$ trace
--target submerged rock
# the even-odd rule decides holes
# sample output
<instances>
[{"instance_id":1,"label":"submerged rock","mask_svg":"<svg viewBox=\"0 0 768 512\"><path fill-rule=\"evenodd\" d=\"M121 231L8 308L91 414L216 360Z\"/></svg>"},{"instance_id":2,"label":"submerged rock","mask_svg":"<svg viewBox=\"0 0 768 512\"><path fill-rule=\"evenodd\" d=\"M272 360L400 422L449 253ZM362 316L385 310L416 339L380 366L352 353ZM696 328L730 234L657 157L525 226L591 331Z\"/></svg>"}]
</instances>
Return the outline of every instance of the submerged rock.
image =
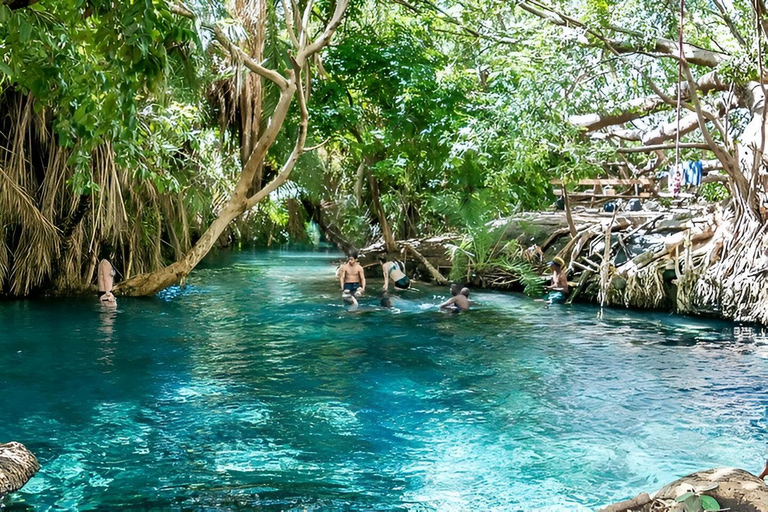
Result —
<instances>
[{"instance_id":1,"label":"submerged rock","mask_svg":"<svg viewBox=\"0 0 768 512\"><path fill-rule=\"evenodd\" d=\"M22 488L27 482L40 468L40 466L36 458L23 444L16 442L12 442L4 444L0 444L0 498L7 494L14 492Z\"/></svg>"}]
</instances>

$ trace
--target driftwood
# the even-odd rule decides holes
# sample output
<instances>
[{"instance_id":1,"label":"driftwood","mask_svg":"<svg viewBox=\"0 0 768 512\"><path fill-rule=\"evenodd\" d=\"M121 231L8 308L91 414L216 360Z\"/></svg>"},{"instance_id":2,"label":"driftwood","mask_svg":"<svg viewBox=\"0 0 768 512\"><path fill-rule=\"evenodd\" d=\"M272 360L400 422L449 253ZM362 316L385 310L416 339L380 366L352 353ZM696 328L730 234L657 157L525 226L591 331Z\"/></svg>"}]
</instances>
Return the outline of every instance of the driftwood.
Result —
<instances>
[{"instance_id":1,"label":"driftwood","mask_svg":"<svg viewBox=\"0 0 768 512\"><path fill-rule=\"evenodd\" d=\"M12 442L4 444L0 444L0 498L7 494L14 492L22 488L27 482L40 468L39 464L35 456L23 445L17 442Z\"/></svg>"},{"instance_id":2,"label":"driftwood","mask_svg":"<svg viewBox=\"0 0 768 512\"><path fill-rule=\"evenodd\" d=\"M598 512L626 512L632 510L637 510L651 502L651 497L646 493L641 493L641 494L632 499L613 504L602 509Z\"/></svg>"}]
</instances>

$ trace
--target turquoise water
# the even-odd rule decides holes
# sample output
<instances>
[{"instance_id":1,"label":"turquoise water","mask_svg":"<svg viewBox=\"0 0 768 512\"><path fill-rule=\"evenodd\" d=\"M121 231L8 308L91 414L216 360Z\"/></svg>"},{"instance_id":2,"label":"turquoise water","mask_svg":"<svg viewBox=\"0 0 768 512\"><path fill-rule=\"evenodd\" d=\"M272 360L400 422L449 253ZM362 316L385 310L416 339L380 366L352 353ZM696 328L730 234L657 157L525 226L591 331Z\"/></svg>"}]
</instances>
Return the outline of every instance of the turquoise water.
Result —
<instances>
[{"instance_id":1,"label":"turquoise water","mask_svg":"<svg viewBox=\"0 0 768 512\"><path fill-rule=\"evenodd\" d=\"M609 310L600 319L596 308L583 306L544 308L519 294L473 293L474 310L462 315L443 314L432 306L446 297L446 290L421 284L395 301L399 311L378 311L371 295L355 313L341 307L331 254L292 252L226 252L208 259L189 279L189 287L149 299L121 299L117 310L102 310L95 300L39 300L0 303L0 412L0 441L24 442L40 459L43 470L5 505L38 510L243 510L582 511L629 497L699 469L732 465L759 472L766 452L768 347L763 331L668 315Z\"/></svg>"}]
</instances>

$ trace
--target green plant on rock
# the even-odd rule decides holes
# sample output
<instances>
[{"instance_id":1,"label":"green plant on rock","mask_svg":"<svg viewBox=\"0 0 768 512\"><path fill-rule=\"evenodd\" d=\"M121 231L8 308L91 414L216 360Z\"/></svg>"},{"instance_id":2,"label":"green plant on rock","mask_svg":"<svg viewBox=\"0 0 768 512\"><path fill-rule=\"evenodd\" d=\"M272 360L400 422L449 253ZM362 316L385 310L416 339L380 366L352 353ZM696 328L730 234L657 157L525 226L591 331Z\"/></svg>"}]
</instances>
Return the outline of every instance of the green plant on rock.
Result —
<instances>
[{"instance_id":1,"label":"green plant on rock","mask_svg":"<svg viewBox=\"0 0 768 512\"><path fill-rule=\"evenodd\" d=\"M674 500L678 503L682 503L685 507L686 512L720 511L721 509L719 503L713 497L701 494L707 490L701 490L697 491L688 491Z\"/></svg>"}]
</instances>

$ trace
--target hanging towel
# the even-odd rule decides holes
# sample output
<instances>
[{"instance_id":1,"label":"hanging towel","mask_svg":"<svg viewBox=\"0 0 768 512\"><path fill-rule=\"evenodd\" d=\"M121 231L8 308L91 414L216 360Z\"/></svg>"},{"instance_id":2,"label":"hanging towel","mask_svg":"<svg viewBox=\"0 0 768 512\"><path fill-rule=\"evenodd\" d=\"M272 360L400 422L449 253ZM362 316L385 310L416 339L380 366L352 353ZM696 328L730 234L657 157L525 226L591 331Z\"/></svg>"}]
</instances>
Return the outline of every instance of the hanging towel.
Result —
<instances>
[{"instance_id":1,"label":"hanging towel","mask_svg":"<svg viewBox=\"0 0 768 512\"><path fill-rule=\"evenodd\" d=\"M697 187L701 185L703 170L703 163L699 160L692 162L692 175L690 181L689 179L689 184Z\"/></svg>"}]
</instances>

